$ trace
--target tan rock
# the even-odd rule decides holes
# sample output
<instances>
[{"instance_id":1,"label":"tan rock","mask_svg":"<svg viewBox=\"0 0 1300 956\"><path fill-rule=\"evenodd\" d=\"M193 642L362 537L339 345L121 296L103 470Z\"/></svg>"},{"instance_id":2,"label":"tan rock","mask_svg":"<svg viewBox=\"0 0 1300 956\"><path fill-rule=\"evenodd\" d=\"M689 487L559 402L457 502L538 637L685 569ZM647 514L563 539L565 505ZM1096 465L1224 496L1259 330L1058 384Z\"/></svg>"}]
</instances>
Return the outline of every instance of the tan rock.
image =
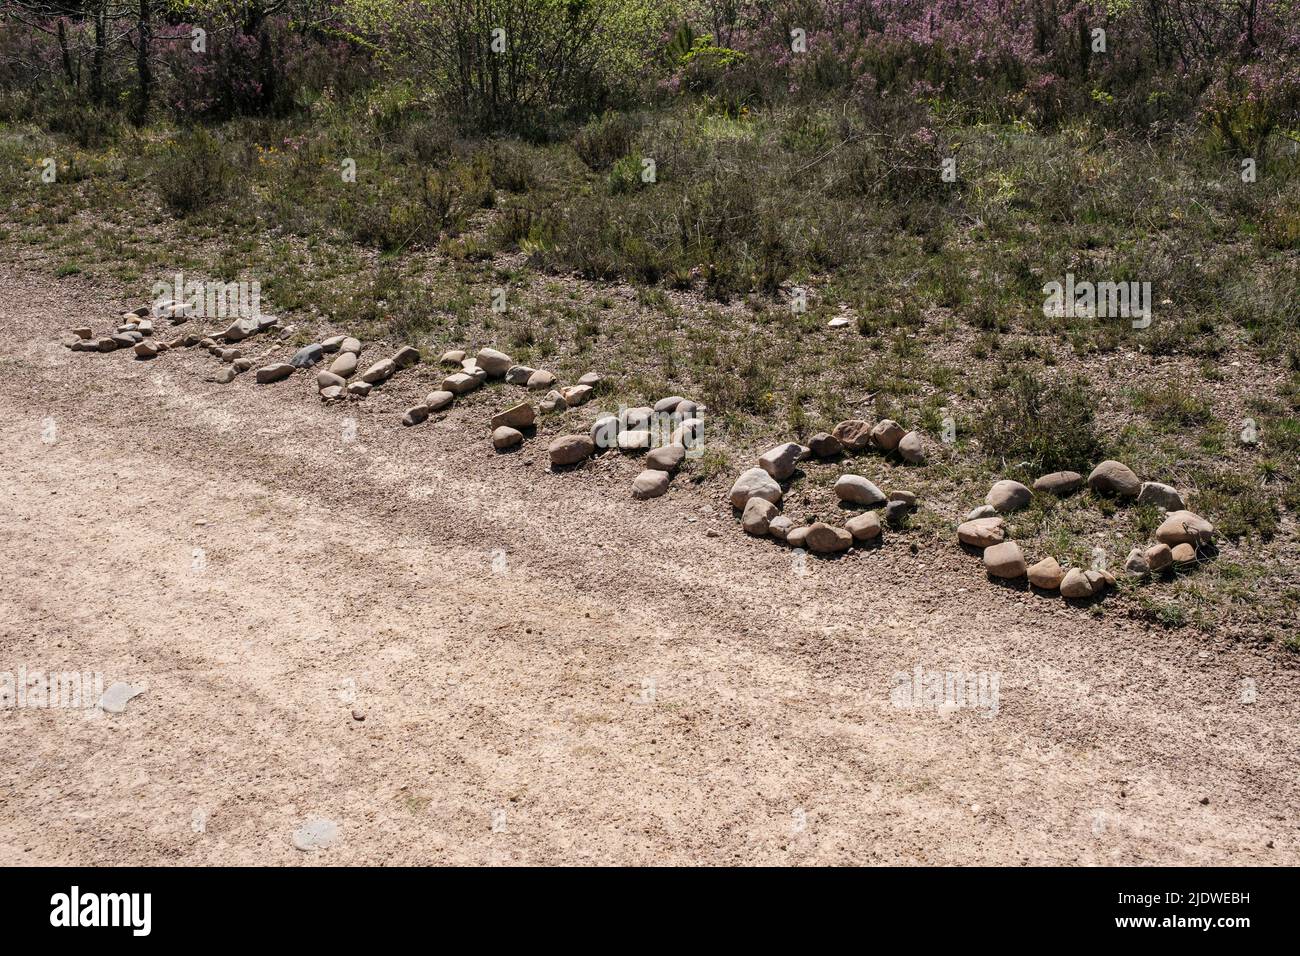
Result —
<instances>
[{"instance_id":1,"label":"tan rock","mask_svg":"<svg viewBox=\"0 0 1300 956\"><path fill-rule=\"evenodd\" d=\"M870 433L871 442L877 447L888 452L897 448L905 434L904 429L895 421L886 419L877 423L872 429Z\"/></svg>"},{"instance_id":2,"label":"tan rock","mask_svg":"<svg viewBox=\"0 0 1300 956\"><path fill-rule=\"evenodd\" d=\"M1106 460L1096 466L1090 474L1087 481L1088 487L1097 493L1115 495L1128 498L1136 497L1140 493L1141 481L1129 467L1115 460Z\"/></svg>"},{"instance_id":3,"label":"tan rock","mask_svg":"<svg viewBox=\"0 0 1300 956\"><path fill-rule=\"evenodd\" d=\"M973 547L984 548L1000 543L1005 539L1004 522L1001 517L985 517L964 522L958 526L957 531L958 537L961 542Z\"/></svg>"},{"instance_id":4,"label":"tan rock","mask_svg":"<svg viewBox=\"0 0 1300 956\"><path fill-rule=\"evenodd\" d=\"M988 574L997 577L1008 579L1018 578L1026 574L1026 563L1020 547L1015 541L1005 541L986 548L983 555L984 566Z\"/></svg>"},{"instance_id":5,"label":"tan rock","mask_svg":"<svg viewBox=\"0 0 1300 956\"><path fill-rule=\"evenodd\" d=\"M504 426L519 430L533 426L536 420L536 413L530 403L522 402L508 408L493 416L491 420L491 427L495 429Z\"/></svg>"},{"instance_id":6,"label":"tan rock","mask_svg":"<svg viewBox=\"0 0 1300 956\"><path fill-rule=\"evenodd\" d=\"M743 530L750 535L763 536L767 534L769 529L771 520L779 515L775 505L764 499L753 496L745 505L741 520Z\"/></svg>"},{"instance_id":7,"label":"tan rock","mask_svg":"<svg viewBox=\"0 0 1300 956\"><path fill-rule=\"evenodd\" d=\"M670 477L667 472L651 469L645 469L633 480L632 491L634 497L641 500L659 497L667 492L670 481Z\"/></svg>"},{"instance_id":8,"label":"tan rock","mask_svg":"<svg viewBox=\"0 0 1300 956\"><path fill-rule=\"evenodd\" d=\"M844 448L851 451L862 451L870 445L871 439L872 425L862 420L847 420L839 423L832 429L832 435L839 440Z\"/></svg>"},{"instance_id":9,"label":"tan rock","mask_svg":"<svg viewBox=\"0 0 1300 956\"><path fill-rule=\"evenodd\" d=\"M806 543L808 549L818 553L833 553L847 550L852 546L853 538L849 531L842 528L837 528L823 522L816 522L808 528Z\"/></svg>"},{"instance_id":10,"label":"tan rock","mask_svg":"<svg viewBox=\"0 0 1300 956\"><path fill-rule=\"evenodd\" d=\"M594 451L595 445L587 435L568 435L558 437L552 441L548 449L548 454L553 465L560 466L567 466L579 463L589 457Z\"/></svg>"},{"instance_id":11,"label":"tan rock","mask_svg":"<svg viewBox=\"0 0 1300 956\"><path fill-rule=\"evenodd\" d=\"M372 385L380 384L388 379L397 371L397 364L391 359L385 359L376 363L366 370L361 376L362 381Z\"/></svg>"},{"instance_id":12,"label":"tan rock","mask_svg":"<svg viewBox=\"0 0 1300 956\"><path fill-rule=\"evenodd\" d=\"M1189 511L1181 510L1170 513L1156 531L1155 536L1159 542L1173 546L1184 542L1199 545L1209 544L1213 540L1214 528L1210 522Z\"/></svg>"},{"instance_id":13,"label":"tan rock","mask_svg":"<svg viewBox=\"0 0 1300 956\"><path fill-rule=\"evenodd\" d=\"M1145 556L1149 569L1153 572L1162 571L1171 566L1173 562L1172 548L1167 544L1159 543L1146 549Z\"/></svg>"},{"instance_id":14,"label":"tan rock","mask_svg":"<svg viewBox=\"0 0 1300 956\"><path fill-rule=\"evenodd\" d=\"M986 503L1001 513L1005 513L1022 509L1028 505L1032 499L1032 494L1029 488L1019 482L1011 480L1001 480L994 483L986 497Z\"/></svg>"},{"instance_id":15,"label":"tan rock","mask_svg":"<svg viewBox=\"0 0 1300 956\"><path fill-rule=\"evenodd\" d=\"M1196 551L1195 546L1190 543L1185 542L1177 544L1172 547L1172 559L1175 564L1185 565L1195 563L1196 559Z\"/></svg>"},{"instance_id":16,"label":"tan rock","mask_svg":"<svg viewBox=\"0 0 1300 956\"><path fill-rule=\"evenodd\" d=\"M781 503L783 495L780 485L762 469L756 467L747 470L738 477L729 494L729 500L734 507L743 509L751 497L758 497L777 505Z\"/></svg>"},{"instance_id":17,"label":"tan rock","mask_svg":"<svg viewBox=\"0 0 1300 956\"><path fill-rule=\"evenodd\" d=\"M899 455L907 462L911 464L922 465L926 464L926 456L921 435L918 431L913 430L906 433L899 442L897 448Z\"/></svg>"},{"instance_id":18,"label":"tan rock","mask_svg":"<svg viewBox=\"0 0 1300 956\"><path fill-rule=\"evenodd\" d=\"M1055 558L1049 556L1041 560L1029 568L1027 572L1030 583L1036 587L1046 590L1057 590L1060 586L1064 577L1065 573Z\"/></svg>"},{"instance_id":19,"label":"tan rock","mask_svg":"<svg viewBox=\"0 0 1300 956\"><path fill-rule=\"evenodd\" d=\"M493 378L501 378L514 363L512 359L506 354L491 348L484 348L479 351L475 358L479 367L483 368L488 375Z\"/></svg>"},{"instance_id":20,"label":"tan rock","mask_svg":"<svg viewBox=\"0 0 1300 956\"><path fill-rule=\"evenodd\" d=\"M435 390L427 395L425 399L425 404L429 409L431 413L442 411L451 405L455 397L453 393L443 390Z\"/></svg>"},{"instance_id":21,"label":"tan rock","mask_svg":"<svg viewBox=\"0 0 1300 956\"><path fill-rule=\"evenodd\" d=\"M1059 497L1064 497L1074 493L1083 485L1083 476L1077 472L1069 471L1058 471L1039 477L1033 484L1034 490L1055 495Z\"/></svg>"},{"instance_id":22,"label":"tan rock","mask_svg":"<svg viewBox=\"0 0 1300 956\"><path fill-rule=\"evenodd\" d=\"M881 525L878 515L874 512L866 512L854 516L846 522L846 529L856 541L865 541L875 539L881 534Z\"/></svg>"},{"instance_id":23,"label":"tan rock","mask_svg":"<svg viewBox=\"0 0 1300 956\"><path fill-rule=\"evenodd\" d=\"M499 425L492 431L492 442L495 449L503 450L520 445L524 438L522 432L515 428L505 425Z\"/></svg>"}]
</instances>

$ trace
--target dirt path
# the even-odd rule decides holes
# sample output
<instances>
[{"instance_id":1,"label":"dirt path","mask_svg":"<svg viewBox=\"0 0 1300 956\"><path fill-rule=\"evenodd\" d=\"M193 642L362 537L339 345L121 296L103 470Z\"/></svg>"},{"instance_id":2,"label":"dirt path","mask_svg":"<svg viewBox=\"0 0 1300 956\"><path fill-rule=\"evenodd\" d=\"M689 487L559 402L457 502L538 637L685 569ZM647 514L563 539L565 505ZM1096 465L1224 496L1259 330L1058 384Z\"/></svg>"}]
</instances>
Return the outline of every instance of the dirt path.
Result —
<instances>
[{"instance_id":1,"label":"dirt path","mask_svg":"<svg viewBox=\"0 0 1300 956\"><path fill-rule=\"evenodd\" d=\"M33 708L0 710L0 863L1133 863L1297 863L1299 678L1277 655L1148 629L988 584L957 551L893 546L799 569L788 551L743 537L726 509L683 482L654 502L629 500L630 463L612 455L571 474L549 474L541 435L518 454L494 455L485 421L502 400L498 385L462 400L444 420L405 430L397 418L439 375L429 367L407 372L359 406L322 407L308 378L257 387L249 374L226 386L203 381L215 361L194 349L145 361L64 350L57 336L86 316L100 329L123 309L124 291L40 278L11 265L0 270L0 474L0 672L88 670L149 688L119 715ZM896 708L893 674L917 668L998 674L997 711ZM295 850L291 834L314 815L339 823L338 841L318 854ZM254 357L288 352L265 341L251 346Z\"/></svg>"}]
</instances>

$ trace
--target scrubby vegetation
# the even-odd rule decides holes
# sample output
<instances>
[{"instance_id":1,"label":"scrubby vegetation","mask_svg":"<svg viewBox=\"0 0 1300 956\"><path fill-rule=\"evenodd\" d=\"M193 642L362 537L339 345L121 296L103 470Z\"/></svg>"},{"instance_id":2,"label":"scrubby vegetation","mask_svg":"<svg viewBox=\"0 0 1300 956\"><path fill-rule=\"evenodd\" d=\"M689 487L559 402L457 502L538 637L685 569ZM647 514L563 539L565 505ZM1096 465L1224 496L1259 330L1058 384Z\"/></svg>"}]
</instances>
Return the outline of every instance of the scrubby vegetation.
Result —
<instances>
[{"instance_id":1,"label":"scrubby vegetation","mask_svg":"<svg viewBox=\"0 0 1300 956\"><path fill-rule=\"evenodd\" d=\"M1227 622L1256 638L1300 608L1295 585L1269 586L1267 600L1247 600L1248 582L1300 567L1294 539L1300 488L1300 7L1293 0L1087 3L1070 0L655 1L651 0L213 0L116 4L106 0L5 0L0 28L0 164L5 239L46 249L52 275L92 272L145 286L179 268L226 279L256 277L276 310L431 349L496 341L518 357L580 372L599 359L631 399L686 388L712 408L715 446L693 472L699 482L725 482L733 458L769 438L803 437L856 413L884 414L954 440L916 490L938 502L967 502L992 470L1016 477L1120 456L1141 474L1174 476L1241 552L1131 607L1160 625ZM1043 284L1066 277L1151 284L1154 320L1144 329L1122 319L1045 314ZM1087 552L1096 529L1063 506L1032 517L1062 555ZM508 289L508 313L490 310L492 288ZM1124 534L1139 535L1151 517L1132 512ZM1247 418L1259 439L1241 440Z\"/></svg>"}]
</instances>

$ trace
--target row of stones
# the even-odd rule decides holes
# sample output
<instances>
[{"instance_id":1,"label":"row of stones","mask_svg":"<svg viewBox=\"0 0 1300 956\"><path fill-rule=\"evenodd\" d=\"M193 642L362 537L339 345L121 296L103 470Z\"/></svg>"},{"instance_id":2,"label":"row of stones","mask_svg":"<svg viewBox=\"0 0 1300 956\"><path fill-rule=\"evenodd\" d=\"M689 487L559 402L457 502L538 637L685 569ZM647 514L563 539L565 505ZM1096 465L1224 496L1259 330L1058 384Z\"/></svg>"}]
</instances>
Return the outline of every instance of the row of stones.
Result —
<instances>
[{"instance_id":1,"label":"row of stones","mask_svg":"<svg viewBox=\"0 0 1300 956\"><path fill-rule=\"evenodd\" d=\"M667 492L672 477L685 459L688 449L694 447L702 438L704 407L695 401L679 396L668 396L649 406L627 408L617 415L603 415L593 422L587 435L560 435L549 444L548 453L553 468L567 468L576 466L601 451L615 447L626 454L648 451L644 459L644 469L632 480L632 496L642 500L659 497Z\"/></svg>"},{"instance_id":2,"label":"row of stones","mask_svg":"<svg viewBox=\"0 0 1300 956\"><path fill-rule=\"evenodd\" d=\"M794 547L804 547L816 553L846 552L855 542L868 542L881 535L881 519L872 511L856 514L841 528L819 521L797 527L789 517L778 513L784 498L782 484L795 476L798 462L813 458L832 459L847 451L860 452L872 447L887 453L896 452L908 463L923 464L926 457L920 432L905 432L897 422L887 419L874 424L861 420L847 420L836 425L832 432L814 435L807 446L794 442L786 442L760 454L757 466L741 473L728 495L732 505L740 511L742 530L754 536L769 535ZM887 495L869 479L852 473L839 476L833 489L839 501L868 508L884 505L887 524L899 524L908 512L916 506L916 495L901 489Z\"/></svg>"},{"instance_id":3,"label":"row of stones","mask_svg":"<svg viewBox=\"0 0 1300 956\"><path fill-rule=\"evenodd\" d=\"M987 574L1004 579L1027 577L1032 585L1046 591L1059 591L1065 598L1090 598L1118 583L1114 574L1105 569L1062 568L1057 560L1049 556L1028 567L1019 543L1006 540L1003 515L1027 507L1032 497L1031 489L1018 482L1003 479L992 485L984 505L973 510L957 528L958 541L981 551ZM1197 560L1197 546L1210 546L1215 531L1211 523L1186 509L1184 498L1175 488L1160 482L1143 482L1127 465L1109 459L1096 466L1086 480L1088 488L1098 494L1129 499L1166 510L1167 516L1156 532L1156 543L1146 548L1134 548L1125 559L1125 571L1140 576L1165 570L1175 564L1191 564ZM1033 490L1065 497L1079 491L1085 482L1082 474L1062 470L1041 477L1034 482Z\"/></svg>"},{"instance_id":4,"label":"row of stones","mask_svg":"<svg viewBox=\"0 0 1300 956\"><path fill-rule=\"evenodd\" d=\"M551 388L557 380L553 373L515 364L509 355L492 348L484 348L471 357L463 350L452 350L441 355L440 365L458 370L444 377L439 389L427 395L423 404L408 409L403 417L403 424L414 425L426 420L430 414L450 407L456 397L474 391L490 379L502 379L507 383L538 390ZM603 380L597 373L585 373L575 385L560 389L551 389L535 410L530 403L520 403L492 417L493 447L503 450L517 446L525 440L524 430L532 427L538 414L561 412L572 406L584 405L594 394L595 388Z\"/></svg>"}]
</instances>

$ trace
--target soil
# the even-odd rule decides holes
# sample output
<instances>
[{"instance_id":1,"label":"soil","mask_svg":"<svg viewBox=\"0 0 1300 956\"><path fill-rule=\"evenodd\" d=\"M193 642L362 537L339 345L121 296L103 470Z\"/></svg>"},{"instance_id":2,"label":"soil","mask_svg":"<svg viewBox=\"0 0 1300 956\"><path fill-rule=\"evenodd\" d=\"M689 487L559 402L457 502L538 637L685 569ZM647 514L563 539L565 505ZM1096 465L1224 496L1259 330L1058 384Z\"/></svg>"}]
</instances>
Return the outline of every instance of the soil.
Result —
<instances>
[{"instance_id":1,"label":"soil","mask_svg":"<svg viewBox=\"0 0 1300 956\"><path fill-rule=\"evenodd\" d=\"M547 427L511 454L492 451L488 418L523 392L495 383L410 429L400 414L434 388L443 373L427 364L403 372L362 402L322 405L311 372L263 386L248 372L226 386L205 379L221 365L200 349L172 350L155 359L69 351L59 338L84 321L106 331L133 301L127 290L73 276L59 281L12 262L0 267L0 490L0 672L87 671L148 688L122 711L0 708L0 864L1297 864L1299 675L1284 656L1243 642L1159 629L990 582L954 542L910 546L895 538L835 560L810 559L742 534L727 502L679 479L661 499L633 501L629 485L640 466L614 453L556 475L546 465ZM997 676L997 707L899 707L895 675L917 669ZM307 852L294 848L294 832L318 816L339 825L331 846ZM286 359L293 348L271 335L243 344L256 366ZM368 342L362 367L393 350Z\"/></svg>"}]
</instances>

